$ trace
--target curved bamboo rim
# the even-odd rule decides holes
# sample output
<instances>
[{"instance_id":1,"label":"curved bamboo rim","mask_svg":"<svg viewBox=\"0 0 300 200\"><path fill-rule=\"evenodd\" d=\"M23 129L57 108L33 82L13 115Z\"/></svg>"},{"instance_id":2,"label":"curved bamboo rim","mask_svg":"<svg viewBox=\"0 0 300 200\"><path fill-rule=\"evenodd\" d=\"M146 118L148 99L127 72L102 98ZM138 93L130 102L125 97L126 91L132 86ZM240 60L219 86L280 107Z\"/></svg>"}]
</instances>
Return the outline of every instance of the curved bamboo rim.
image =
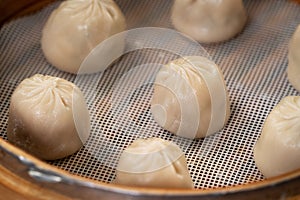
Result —
<instances>
[{"instance_id":1,"label":"curved bamboo rim","mask_svg":"<svg viewBox=\"0 0 300 200\"><path fill-rule=\"evenodd\" d=\"M118 193L124 195L132 195L149 196L153 197L158 196L180 197L181 196L190 197L195 196L199 197L204 196L214 196L230 194L237 193L244 193L252 191L258 191L269 187L273 187L291 181L297 181L297 183L300 183L300 170L276 177L257 182L250 183L248 184L229 187L203 190L196 189L194 190L184 189L180 190L176 189L158 189L144 188L130 187L118 185L109 184L74 175L68 172L46 163L32 156L20 149L14 146L1 138L0 139L0 150L4 151L11 156L20 160L26 158L26 160L30 161L30 165L37 166L41 169L48 171L54 172L56 174L68 179L74 180L74 183L82 186L96 189L104 190L110 192ZM300 184L298 184L297 189L300 196ZM0 157L0 164L1 162L1 155Z\"/></svg>"}]
</instances>

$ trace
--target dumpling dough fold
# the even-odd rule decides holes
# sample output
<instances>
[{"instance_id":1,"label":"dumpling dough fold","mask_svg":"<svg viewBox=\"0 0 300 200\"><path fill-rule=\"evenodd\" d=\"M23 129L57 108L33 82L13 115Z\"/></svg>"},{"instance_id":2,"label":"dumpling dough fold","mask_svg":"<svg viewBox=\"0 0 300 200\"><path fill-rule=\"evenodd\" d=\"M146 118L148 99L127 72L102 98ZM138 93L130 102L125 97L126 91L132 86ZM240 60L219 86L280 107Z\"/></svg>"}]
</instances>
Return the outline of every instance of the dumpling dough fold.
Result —
<instances>
[{"instance_id":1,"label":"dumpling dough fold","mask_svg":"<svg viewBox=\"0 0 300 200\"><path fill-rule=\"evenodd\" d=\"M227 122L230 114L229 101L228 94L223 75L215 63L202 56L187 56L169 62L167 65L163 66L157 74L154 84L154 91L151 103L151 112L156 122L165 129L179 136L193 139L206 137L222 129Z\"/></svg>"},{"instance_id":2,"label":"dumpling dough fold","mask_svg":"<svg viewBox=\"0 0 300 200\"><path fill-rule=\"evenodd\" d=\"M296 30L292 37L289 44L288 61L288 66L287 73L289 82L293 85L294 88L300 92L300 25L299 25Z\"/></svg>"},{"instance_id":3,"label":"dumpling dough fold","mask_svg":"<svg viewBox=\"0 0 300 200\"><path fill-rule=\"evenodd\" d=\"M192 189L194 186L187 167L187 162L183 152L177 145L172 142L157 138L151 138L147 139L137 139L128 147L123 152L117 166L116 178L114 183L130 186L160 188L188 188Z\"/></svg>"},{"instance_id":4,"label":"dumpling dough fold","mask_svg":"<svg viewBox=\"0 0 300 200\"><path fill-rule=\"evenodd\" d=\"M47 21L43 29L41 43L44 54L48 61L60 70L76 74L77 73L83 74L88 73L93 73L105 70L101 64L99 68L95 67L85 67L84 69L80 69L81 64L90 52L99 44L111 36L120 32L125 31L126 25L125 18L118 6L113 0L73 0L71 1L63 1L58 8L53 11ZM120 39L110 43L110 46L107 46L105 59L113 58L122 54L125 46L125 40Z\"/></svg>"},{"instance_id":5,"label":"dumpling dough fold","mask_svg":"<svg viewBox=\"0 0 300 200\"><path fill-rule=\"evenodd\" d=\"M59 159L70 155L79 150L88 139L90 132L90 121L89 112L83 95L79 88L69 81L57 77L47 76L38 74L23 80L15 90L11 98L7 131L8 140L17 146L34 155L41 159L50 160Z\"/></svg>"},{"instance_id":6,"label":"dumpling dough fold","mask_svg":"<svg viewBox=\"0 0 300 200\"><path fill-rule=\"evenodd\" d=\"M241 32L246 23L247 19L247 15L242 0L175 0L172 10L172 14L171 18L174 26L176 29L198 41L204 43L221 42L229 39Z\"/></svg>"},{"instance_id":7,"label":"dumpling dough fold","mask_svg":"<svg viewBox=\"0 0 300 200\"><path fill-rule=\"evenodd\" d=\"M264 124L261 135L254 147L254 159L256 164L258 168L266 178L268 178L284 174L300 168L300 96L289 96L284 98L276 105L267 118Z\"/></svg>"}]
</instances>

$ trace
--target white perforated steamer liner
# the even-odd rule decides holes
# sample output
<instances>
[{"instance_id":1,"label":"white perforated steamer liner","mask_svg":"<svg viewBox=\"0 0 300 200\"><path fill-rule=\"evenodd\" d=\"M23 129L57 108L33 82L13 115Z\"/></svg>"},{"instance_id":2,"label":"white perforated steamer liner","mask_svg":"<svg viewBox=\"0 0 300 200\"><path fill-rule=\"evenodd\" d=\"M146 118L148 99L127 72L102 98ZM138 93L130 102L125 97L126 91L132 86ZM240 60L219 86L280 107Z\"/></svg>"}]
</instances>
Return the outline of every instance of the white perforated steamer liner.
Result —
<instances>
[{"instance_id":1,"label":"white perforated steamer liner","mask_svg":"<svg viewBox=\"0 0 300 200\"><path fill-rule=\"evenodd\" d=\"M266 117L275 104L284 96L298 94L288 83L285 72L287 64L287 46L289 39L300 20L300 10L295 4L284 1L245 1L246 6L249 16L249 21L244 31L237 37L225 43L212 45L203 45L213 59L220 67L224 74L229 93L232 113L229 122L223 130L205 140L196 140L191 142L187 139L177 138L161 129L152 119L149 110L149 103L152 92L152 84L142 85L132 92L122 109L128 112L128 118L131 122L118 120L116 109L112 109L111 99L123 99L119 96L127 92L111 92L118 88L123 89L136 80L146 80L156 72L151 68L139 69L138 73L130 77L122 76L134 66L151 63L164 63L166 58L170 59L176 57L166 51L164 56L160 56L161 52L149 49L129 53L124 56L102 74L99 82L94 83L98 86L97 93L87 93L87 101L97 96L93 103L93 111L102 115L94 115L93 130L101 134L93 134L85 147L76 154L68 158L49 163L76 175L106 183L114 179L115 169L114 164L118 162L118 157L112 152L119 152L137 137L131 133L139 133L139 137L157 136L168 140L172 140L181 146L185 146L184 151L188 160L188 164L196 189L225 188L232 191L231 186L250 184L255 182L264 187L267 183L255 166L252 154L253 147L260 133L261 128ZM6 140L6 126L8 113L9 99L15 87L25 78L37 73L47 74L75 81L76 77L57 70L47 63L40 48L41 29L50 13L58 4L53 4L40 12L11 22L3 26L0 31L1 65L0 72L1 82L0 86L1 108L1 137ZM128 19L128 28L148 26L157 26L167 28L172 28L169 19L169 10L172 4L168 1L162 1L154 3L150 1L117 1ZM83 81L76 81L85 92L90 87L90 83ZM135 123L134 129L129 125Z\"/></svg>"},{"instance_id":2,"label":"white perforated steamer liner","mask_svg":"<svg viewBox=\"0 0 300 200\"><path fill-rule=\"evenodd\" d=\"M225 119L227 114L228 100L227 92L225 87L222 73L216 64L214 64L207 52L196 42L178 32L171 29L150 27L145 27L130 30L117 34L109 38L97 46L85 60L81 66L79 73L87 71L86 69L91 68L103 70L107 68L114 60L112 57L118 58L127 54L150 49L158 55L163 61L152 60L147 63L137 63L129 67L122 75L109 92L109 95L104 96L108 101L112 113L111 118L117 120L123 127L125 124L130 127L129 135L134 138L155 136L155 132L151 131L154 127L160 129L160 127L153 120L153 116L148 114L149 119L145 123L152 124L145 127L141 128L132 117L132 113L139 108L144 109L151 107L151 110L158 109L165 112L161 105L150 105L150 101L144 98L142 92L138 93L138 98L150 106L146 106L137 104L131 105L132 101L131 97L144 86L149 87L151 96L153 95L153 90L154 85L162 86L174 94L179 104L181 116L181 122L176 134L183 137L194 139L196 136L200 120L204 112L200 111L197 98L194 90L189 82L188 77L182 77L176 73L171 76L178 76L173 83L163 82L158 81L157 76L159 70L166 69L164 65L176 58L180 58L182 63L178 63L179 60L170 65L170 72L176 69L171 66L183 65L198 74L201 78L201 82L205 83L208 93L208 97L202 97L210 99L211 113L210 120L205 135L209 135L222 129L225 123ZM94 103L99 97L97 82L102 78L102 73L87 76L82 74L76 77L75 83L80 87L80 83L89 83L89 88L82 88L87 97L91 94L96 94L88 103L91 108L95 107ZM111 53L111 49L106 47L125 43L127 44L123 54L119 54ZM124 147L117 151L109 152L114 156L119 157ZM104 114L96 112L92 108L90 113L98 118ZM188 147L193 141L188 139L182 147L184 149ZM115 168L116 164L109 160L107 165ZM93 134L101 135L105 133L95 131ZM90 149L92 154L97 154L97 150ZM175 140L183 140L179 137L174 137ZM98 160L104 160L100 156ZM140 78L142 73L144 78ZM181 82L178 86L176 82ZM183 94L187 95L182 98ZM186 88L181 90L178 88Z\"/></svg>"}]
</instances>

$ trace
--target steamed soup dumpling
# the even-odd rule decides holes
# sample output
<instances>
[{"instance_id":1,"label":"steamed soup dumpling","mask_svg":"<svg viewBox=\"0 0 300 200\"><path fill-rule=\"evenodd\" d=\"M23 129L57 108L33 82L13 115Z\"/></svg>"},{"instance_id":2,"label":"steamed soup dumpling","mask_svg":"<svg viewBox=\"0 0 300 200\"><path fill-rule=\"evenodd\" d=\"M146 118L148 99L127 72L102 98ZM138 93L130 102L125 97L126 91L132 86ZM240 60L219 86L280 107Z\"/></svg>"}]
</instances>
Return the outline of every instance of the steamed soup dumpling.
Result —
<instances>
[{"instance_id":1,"label":"steamed soup dumpling","mask_svg":"<svg viewBox=\"0 0 300 200\"><path fill-rule=\"evenodd\" d=\"M151 103L151 112L156 122L166 130L182 137L194 139L208 136L222 129L227 122L230 114L229 101L228 94L223 75L216 64L206 58L199 56L188 56L173 61L162 67L157 74L154 84L154 91Z\"/></svg>"},{"instance_id":2,"label":"steamed soup dumpling","mask_svg":"<svg viewBox=\"0 0 300 200\"><path fill-rule=\"evenodd\" d=\"M255 145L254 150L254 158L256 165L265 177L268 178L284 174L295 170L300 169L300 96L288 96L283 99L276 105L267 118L264 124L262 132L260 137Z\"/></svg>"},{"instance_id":3,"label":"steamed soup dumpling","mask_svg":"<svg viewBox=\"0 0 300 200\"><path fill-rule=\"evenodd\" d=\"M102 67L96 68L91 68L79 69L82 63L87 56L97 45L111 36L125 30L126 26L124 16L121 11L113 0L71 0L69 1L63 1L58 8L53 11L43 29L41 44L45 56L50 63L61 70L72 73L92 73L104 70ZM123 52L125 44L124 40L117 39L106 48L108 58L109 57L117 56Z\"/></svg>"},{"instance_id":4,"label":"steamed soup dumpling","mask_svg":"<svg viewBox=\"0 0 300 200\"><path fill-rule=\"evenodd\" d=\"M175 28L181 32L187 35L200 42L206 43L221 42L229 39L241 32L245 25L247 20L247 15L242 0L175 0L172 11L172 21Z\"/></svg>"},{"instance_id":5,"label":"steamed soup dumpling","mask_svg":"<svg viewBox=\"0 0 300 200\"><path fill-rule=\"evenodd\" d=\"M290 82L296 90L297 89L300 93L300 24L293 35L289 45L288 62L288 68L287 70L288 78Z\"/></svg>"},{"instance_id":6,"label":"steamed soup dumpling","mask_svg":"<svg viewBox=\"0 0 300 200\"><path fill-rule=\"evenodd\" d=\"M15 90L11 98L7 131L8 140L12 143L30 153L42 159L49 160L59 159L72 154L79 150L88 139L90 132L90 118L86 103L82 93L79 88L72 83L63 79L55 77L41 75L37 74L30 78L23 80Z\"/></svg>"},{"instance_id":7,"label":"steamed soup dumpling","mask_svg":"<svg viewBox=\"0 0 300 200\"><path fill-rule=\"evenodd\" d=\"M114 183L129 186L159 188L194 188L194 186L187 167L187 162L183 152L177 145L172 142L157 138L151 138L147 139L137 139L129 146L124 150L121 156L117 167L116 176Z\"/></svg>"}]
</instances>

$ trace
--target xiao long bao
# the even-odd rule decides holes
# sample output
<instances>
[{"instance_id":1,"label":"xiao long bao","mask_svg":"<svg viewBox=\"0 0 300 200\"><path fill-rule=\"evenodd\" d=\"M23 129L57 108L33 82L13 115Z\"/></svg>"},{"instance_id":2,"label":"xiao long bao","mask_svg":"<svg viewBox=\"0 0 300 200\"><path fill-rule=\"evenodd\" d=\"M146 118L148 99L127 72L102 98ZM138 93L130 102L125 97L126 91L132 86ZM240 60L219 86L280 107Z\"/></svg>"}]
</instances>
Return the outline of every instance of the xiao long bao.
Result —
<instances>
[{"instance_id":1,"label":"xiao long bao","mask_svg":"<svg viewBox=\"0 0 300 200\"><path fill-rule=\"evenodd\" d=\"M15 90L11 98L7 131L8 140L15 145L21 148L31 154L41 159L50 160L59 159L70 155L79 150L88 139L90 132L90 118L86 103L82 93L79 88L72 83L63 79L55 77L37 74L32 77L23 80Z\"/></svg>"},{"instance_id":2,"label":"xiao long bao","mask_svg":"<svg viewBox=\"0 0 300 200\"><path fill-rule=\"evenodd\" d=\"M284 98L276 105L267 118L264 124L261 135L254 147L254 158L256 165L258 168L266 178L269 178L287 173L300 168L300 100L300 96L289 96Z\"/></svg>"},{"instance_id":3,"label":"xiao long bao","mask_svg":"<svg viewBox=\"0 0 300 200\"><path fill-rule=\"evenodd\" d=\"M246 23L247 19L247 15L242 0L175 0L172 10L172 15L171 17L174 27L181 32L191 37L195 40L204 43L213 43L225 41L235 36L242 31Z\"/></svg>"},{"instance_id":4,"label":"xiao long bao","mask_svg":"<svg viewBox=\"0 0 300 200\"><path fill-rule=\"evenodd\" d=\"M105 69L94 68L79 70L80 66L89 53L100 43L111 36L125 30L126 25L124 16L116 3L112 0L73 0L62 2L59 7L52 12L43 29L41 43L44 54L47 60L54 66L60 70L75 74L78 73L92 73L100 71ZM108 50L108 51L117 55L122 53L125 45L125 41L117 41L112 47L113 51Z\"/></svg>"},{"instance_id":5,"label":"xiao long bao","mask_svg":"<svg viewBox=\"0 0 300 200\"><path fill-rule=\"evenodd\" d=\"M194 185L190 176L187 165L187 162L183 152L175 143L158 138L150 138L146 139L137 139L129 146L122 153L117 167L116 176L114 183L129 186L159 188L180 188L193 189Z\"/></svg>"},{"instance_id":6,"label":"xiao long bao","mask_svg":"<svg viewBox=\"0 0 300 200\"><path fill-rule=\"evenodd\" d=\"M287 73L289 82L293 85L294 88L300 92L300 25L299 25L296 30L292 37L289 44L288 61L288 66Z\"/></svg>"},{"instance_id":7,"label":"xiao long bao","mask_svg":"<svg viewBox=\"0 0 300 200\"><path fill-rule=\"evenodd\" d=\"M227 89L225 83L222 72L215 63L201 56L187 56L172 61L162 67L157 74L154 84L154 90L151 102L151 112L154 119L160 126L172 133L179 136L192 139L204 138L222 129L229 119L230 113L230 106Z\"/></svg>"}]
</instances>

